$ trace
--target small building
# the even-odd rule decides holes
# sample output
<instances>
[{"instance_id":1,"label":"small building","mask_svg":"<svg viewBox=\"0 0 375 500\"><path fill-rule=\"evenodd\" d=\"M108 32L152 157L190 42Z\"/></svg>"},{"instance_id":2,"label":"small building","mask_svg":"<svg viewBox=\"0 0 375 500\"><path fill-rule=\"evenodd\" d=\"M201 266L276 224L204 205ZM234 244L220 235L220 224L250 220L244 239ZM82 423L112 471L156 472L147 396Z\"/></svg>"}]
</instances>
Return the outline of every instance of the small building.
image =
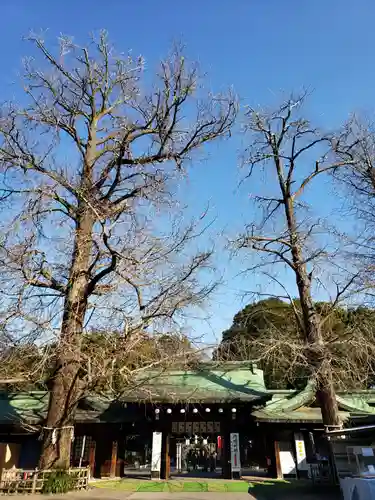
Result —
<instances>
[{"instance_id":1,"label":"small building","mask_svg":"<svg viewBox=\"0 0 375 500\"><path fill-rule=\"evenodd\" d=\"M354 499L363 500L375 499L375 424L371 425L364 425L331 431L327 433L331 448L336 470L344 500L350 500Z\"/></svg>"},{"instance_id":2,"label":"small building","mask_svg":"<svg viewBox=\"0 0 375 500\"><path fill-rule=\"evenodd\" d=\"M283 390L270 390L265 387L262 371L250 362L229 362L223 363L207 362L189 370L146 371L134 386L125 391L116 399L95 394L88 395L80 401L75 418L71 461L73 466L88 465L95 477L132 475L166 477L176 474L208 474L213 477L221 475L228 478L243 475L265 474L274 477L303 477L308 475L312 464L328 457L327 442L319 408L315 402L314 387L310 383L303 391ZM41 443L40 438L48 405L48 392L0 393L0 468L12 465L22 468L33 468L37 466ZM337 399L343 420L349 423L375 420L375 390L339 393ZM1 456L8 456L8 463L1 463Z\"/></svg>"}]
</instances>

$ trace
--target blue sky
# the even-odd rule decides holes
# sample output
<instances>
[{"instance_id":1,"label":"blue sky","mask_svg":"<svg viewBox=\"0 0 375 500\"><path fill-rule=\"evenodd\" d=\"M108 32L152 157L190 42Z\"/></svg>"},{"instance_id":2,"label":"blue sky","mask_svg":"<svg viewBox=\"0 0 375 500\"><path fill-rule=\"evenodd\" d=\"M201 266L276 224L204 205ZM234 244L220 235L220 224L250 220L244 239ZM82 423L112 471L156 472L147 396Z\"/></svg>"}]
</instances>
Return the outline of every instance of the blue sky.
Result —
<instances>
[{"instance_id":1,"label":"blue sky","mask_svg":"<svg viewBox=\"0 0 375 500\"><path fill-rule=\"evenodd\" d=\"M89 32L105 28L118 49L144 55L148 66L153 67L166 53L174 40L181 40L187 45L187 54L198 61L207 74L207 87L219 90L232 84L242 100L252 105L276 102L279 93L307 87L313 91L308 108L309 116L327 127L340 125L352 110L367 110L373 113L375 77L373 27L375 16L375 0L234 0L192 0L188 2L140 0L136 1L110 0L103 2L92 0L65 0L60 2L43 0L1 0L2 26L0 33L0 59L1 63L0 86L2 99L18 94L17 88L10 83L15 81L22 57L31 50L21 38L30 30L47 29L52 40L61 33L74 35L77 40L83 44ZM213 148L209 158L193 170L183 194L184 200L190 203L189 214L200 214L209 198L213 214L216 218L215 233L233 234L240 222L252 216L247 194L236 189L240 175L236 167L239 139ZM235 277L241 269L241 262L228 262L228 256L224 253L217 256L217 262L225 272L226 286L217 296L212 306L210 325L194 325L209 336L217 335L228 326L234 313L243 305L241 291L263 283L256 275L246 279ZM220 247L225 237L217 236Z\"/></svg>"}]
</instances>

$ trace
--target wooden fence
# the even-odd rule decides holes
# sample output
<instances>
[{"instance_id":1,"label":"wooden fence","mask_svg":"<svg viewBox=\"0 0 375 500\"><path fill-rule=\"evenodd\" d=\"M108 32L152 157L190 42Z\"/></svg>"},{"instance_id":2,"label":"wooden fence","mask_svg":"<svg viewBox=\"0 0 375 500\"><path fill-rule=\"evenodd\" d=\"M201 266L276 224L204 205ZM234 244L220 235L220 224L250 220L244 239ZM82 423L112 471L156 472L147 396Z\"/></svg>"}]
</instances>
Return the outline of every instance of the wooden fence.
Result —
<instances>
[{"instance_id":1,"label":"wooden fence","mask_svg":"<svg viewBox=\"0 0 375 500\"><path fill-rule=\"evenodd\" d=\"M6 494L15 493L39 493L42 491L44 483L50 474L57 471L49 470L42 471L35 469L36 470L17 469L13 468L2 471L0 481L0 493ZM74 487L75 490L87 489L89 477L89 467L83 468L71 468L67 471L69 474L74 476L76 483Z\"/></svg>"}]
</instances>

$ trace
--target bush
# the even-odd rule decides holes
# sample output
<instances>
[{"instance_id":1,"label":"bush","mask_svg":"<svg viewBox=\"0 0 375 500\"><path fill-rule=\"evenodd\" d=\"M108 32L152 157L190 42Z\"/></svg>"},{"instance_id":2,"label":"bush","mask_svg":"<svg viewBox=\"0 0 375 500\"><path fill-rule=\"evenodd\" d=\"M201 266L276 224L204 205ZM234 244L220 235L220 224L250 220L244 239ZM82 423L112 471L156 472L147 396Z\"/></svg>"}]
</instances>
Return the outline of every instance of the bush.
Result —
<instances>
[{"instance_id":1,"label":"bush","mask_svg":"<svg viewBox=\"0 0 375 500\"><path fill-rule=\"evenodd\" d=\"M57 470L50 473L45 480L43 485L42 492L43 494L47 494L66 493L74 489L76 482L76 476L68 473L66 470Z\"/></svg>"}]
</instances>

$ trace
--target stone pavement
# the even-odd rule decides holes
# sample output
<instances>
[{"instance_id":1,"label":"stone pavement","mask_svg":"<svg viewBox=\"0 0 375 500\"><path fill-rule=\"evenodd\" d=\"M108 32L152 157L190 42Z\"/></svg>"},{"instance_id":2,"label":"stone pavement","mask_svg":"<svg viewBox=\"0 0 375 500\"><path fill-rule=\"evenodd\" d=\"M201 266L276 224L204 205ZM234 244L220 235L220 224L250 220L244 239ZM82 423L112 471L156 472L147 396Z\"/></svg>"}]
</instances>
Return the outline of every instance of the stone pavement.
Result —
<instances>
[{"instance_id":1,"label":"stone pavement","mask_svg":"<svg viewBox=\"0 0 375 500\"><path fill-rule=\"evenodd\" d=\"M111 490L111 489L98 488L82 492L72 492L65 495L47 495L40 496L28 495L26 500L113 500L195 500L258 500L247 493L225 493L205 492L199 493L177 492L132 492Z\"/></svg>"},{"instance_id":2,"label":"stone pavement","mask_svg":"<svg viewBox=\"0 0 375 500\"><path fill-rule=\"evenodd\" d=\"M315 491L310 489L305 491L300 489L295 491L289 490L282 491L278 489L274 490L267 487L256 488L250 493L244 493L200 492L195 493L191 492L132 492L113 489L97 488L93 488L86 491L76 492L72 492L65 495L27 495L27 500L131 500L339 500L341 497L339 491L327 490L326 492L318 487Z\"/></svg>"}]
</instances>

